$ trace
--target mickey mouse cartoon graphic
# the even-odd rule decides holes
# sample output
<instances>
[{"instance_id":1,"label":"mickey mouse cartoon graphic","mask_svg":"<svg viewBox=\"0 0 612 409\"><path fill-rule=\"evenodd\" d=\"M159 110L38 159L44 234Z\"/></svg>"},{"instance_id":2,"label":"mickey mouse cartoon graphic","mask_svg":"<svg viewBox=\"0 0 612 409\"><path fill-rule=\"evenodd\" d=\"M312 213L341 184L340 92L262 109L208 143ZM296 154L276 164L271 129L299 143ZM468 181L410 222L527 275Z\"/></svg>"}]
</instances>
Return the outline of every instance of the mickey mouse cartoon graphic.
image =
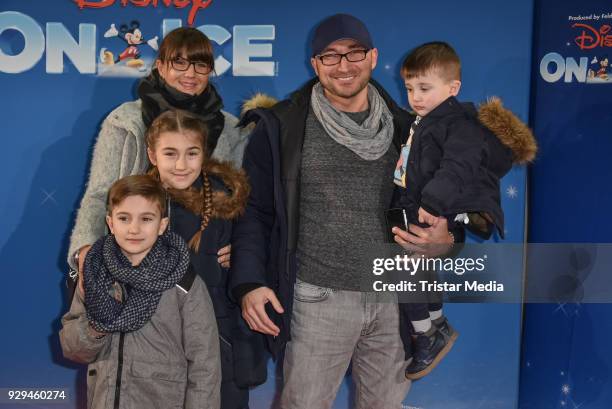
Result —
<instances>
[{"instance_id":1,"label":"mickey mouse cartoon graphic","mask_svg":"<svg viewBox=\"0 0 612 409\"><path fill-rule=\"evenodd\" d=\"M602 56L599 60L596 56L591 60L589 68L587 74L588 81L602 80L605 81L611 80L608 72L609 66L609 61L608 56Z\"/></svg>"},{"instance_id":2,"label":"mickey mouse cartoon graphic","mask_svg":"<svg viewBox=\"0 0 612 409\"><path fill-rule=\"evenodd\" d=\"M608 73L609 61L607 56L603 56L605 57L602 57L599 63L600 63L600 68L596 71L596 76L602 79L608 79Z\"/></svg>"},{"instance_id":3,"label":"mickey mouse cartoon graphic","mask_svg":"<svg viewBox=\"0 0 612 409\"><path fill-rule=\"evenodd\" d=\"M115 60L114 53L103 47L100 52L100 59L103 64L109 65L113 65L125 60L126 65L137 69L144 68L145 63L140 57L139 46L146 42L152 49L157 50L158 46L157 42L158 38L157 36L149 40L145 40L140 29L140 23L135 20L130 23L130 26L122 24L117 31L115 24L111 24L110 28L104 34L104 38L118 37L127 43L127 47L122 51Z\"/></svg>"}]
</instances>

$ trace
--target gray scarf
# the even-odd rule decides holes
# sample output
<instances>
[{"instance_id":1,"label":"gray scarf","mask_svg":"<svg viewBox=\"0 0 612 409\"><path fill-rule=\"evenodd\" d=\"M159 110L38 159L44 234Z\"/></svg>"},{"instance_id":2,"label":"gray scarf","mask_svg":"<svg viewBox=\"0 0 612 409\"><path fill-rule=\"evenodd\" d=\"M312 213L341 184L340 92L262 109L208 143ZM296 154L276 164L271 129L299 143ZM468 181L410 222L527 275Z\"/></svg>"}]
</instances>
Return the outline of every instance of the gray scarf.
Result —
<instances>
[{"instance_id":1,"label":"gray scarf","mask_svg":"<svg viewBox=\"0 0 612 409\"><path fill-rule=\"evenodd\" d=\"M349 116L333 107L324 94L321 83L316 83L313 88L311 99L311 106L315 115L326 131L336 142L346 147L365 160L371 161L379 159L386 153L392 141L394 130L393 117L385 102L373 85L368 84L368 98L370 111L369 115L361 125L354 122Z\"/></svg>"}]
</instances>

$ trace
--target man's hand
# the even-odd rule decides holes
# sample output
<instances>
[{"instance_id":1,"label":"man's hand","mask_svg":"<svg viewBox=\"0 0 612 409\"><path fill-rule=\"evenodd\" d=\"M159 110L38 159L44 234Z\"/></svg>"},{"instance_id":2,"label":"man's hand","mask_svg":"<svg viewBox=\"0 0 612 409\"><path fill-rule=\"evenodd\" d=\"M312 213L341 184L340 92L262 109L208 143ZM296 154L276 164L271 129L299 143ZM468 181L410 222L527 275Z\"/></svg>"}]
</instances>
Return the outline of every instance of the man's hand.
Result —
<instances>
[{"instance_id":1,"label":"man's hand","mask_svg":"<svg viewBox=\"0 0 612 409\"><path fill-rule=\"evenodd\" d=\"M231 244L220 249L217 254L218 256L218 262L221 266L225 268L229 268L230 266L231 250Z\"/></svg>"},{"instance_id":2,"label":"man's hand","mask_svg":"<svg viewBox=\"0 0 612 409\"><path fill-rule=\"evenodd\" d=\"M83 300L84 298L84 280L83 276L85 259L87 254L91 247L91 245L87 245L82 247L79 251L78 260L78 285L77 289L79 292Z\"/></svg>"},{"instance_id":3,"label":"man's hand","mask_svg":"<svg viewBox=\"0 0 612 409\"><path fill-rule=\"evenodd\" d=\"M418 219L419 223L425 223L431 226L435 226L438 222L439 218L431 214L421 207L419 207L418 212Z\"/></svg>"},{"instance_id":4,"label":"man's hand","mask_svg":"<svg viewBox=\"0 0 612 409\"><path fill-rule=\"evenodd\" d=\"M446 218L442 217L438 217L434 225L424 228L411 224L410 223L408 232L396 227L391 231L395 234L394 239L399 244L406 250L425 255L427 257L437 257L446 254L450 249L453 243L453 239L448 231L448 226Z\"/></svg>"},{"instance_id":5,"label":"man's hand","mask_svg":"<svg viewBox=\"0 0 612 409\"><path fill-rule=\"evenodd\" d=\"M265 304L270 302L275 311L279 314L285 312L274 292L269 287L259 287L243 296L241 304L242 308L242 316L252 330L275 336L279 336L280 330L270 319L265 310Z\"/></svg>"}]
</instances>

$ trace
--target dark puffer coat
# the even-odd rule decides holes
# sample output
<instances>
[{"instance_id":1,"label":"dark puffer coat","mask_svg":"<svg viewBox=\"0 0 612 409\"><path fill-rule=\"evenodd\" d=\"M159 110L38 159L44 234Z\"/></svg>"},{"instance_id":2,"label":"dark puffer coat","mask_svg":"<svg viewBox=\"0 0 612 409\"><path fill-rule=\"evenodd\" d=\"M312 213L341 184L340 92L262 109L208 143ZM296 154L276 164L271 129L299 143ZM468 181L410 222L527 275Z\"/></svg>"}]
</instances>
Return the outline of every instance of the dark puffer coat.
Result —
<instances>
[{"instance_id":1,"label":"dark puffer coat","mask_svg":"<svg viewBox=\"0 0 612 409\"><path fill-rule=\"evenodd\" d=\"M462 213L468 213L471 222L465 227L482 237L489 238L494 226L498 229L500 236L504 237L504 221L500 195L500 180L511 168L514 163L523 163L533 159L536 149L534 137L527 127L510 112L502 108L499 100L493 100L482 105L478 113L472 103L459 103L454 97L450 97L424 117L415 128L406 169L406 188L400 189L399 199L393 206L407 208L412 224L417 222L417 210L421 207L436 216L453 216Z\"/></svg>"}]
</instances>

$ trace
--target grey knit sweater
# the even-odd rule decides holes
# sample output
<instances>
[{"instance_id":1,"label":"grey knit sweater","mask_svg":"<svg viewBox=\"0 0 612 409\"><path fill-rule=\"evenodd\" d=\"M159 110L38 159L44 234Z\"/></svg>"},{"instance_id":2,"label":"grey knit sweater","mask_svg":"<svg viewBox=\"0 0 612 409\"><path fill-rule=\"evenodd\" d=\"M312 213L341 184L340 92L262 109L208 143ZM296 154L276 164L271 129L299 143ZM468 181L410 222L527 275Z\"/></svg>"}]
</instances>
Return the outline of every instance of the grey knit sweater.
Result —
<instances>
[{"instance_id":1,"label":"grey knit sweater","mask_svg":"<svg viewBox=\"0 0 612 409\"><path fill-rule=\"evenodd\" d=\"M393 190L393 169L398 156L392 145L380 159L368 162L332 139L326 132L311 109L307 117L300 175L300 212L297 256L298 260L298 277L303 281L325 287L342 290L360 291L362 281L371 275L371 259L372 244L384 243L384 210L388 208ZM367 113L348 114L356 122L362 122ZM370 270L364 269L367 264Z\"/></svg>"}]
</instances>

